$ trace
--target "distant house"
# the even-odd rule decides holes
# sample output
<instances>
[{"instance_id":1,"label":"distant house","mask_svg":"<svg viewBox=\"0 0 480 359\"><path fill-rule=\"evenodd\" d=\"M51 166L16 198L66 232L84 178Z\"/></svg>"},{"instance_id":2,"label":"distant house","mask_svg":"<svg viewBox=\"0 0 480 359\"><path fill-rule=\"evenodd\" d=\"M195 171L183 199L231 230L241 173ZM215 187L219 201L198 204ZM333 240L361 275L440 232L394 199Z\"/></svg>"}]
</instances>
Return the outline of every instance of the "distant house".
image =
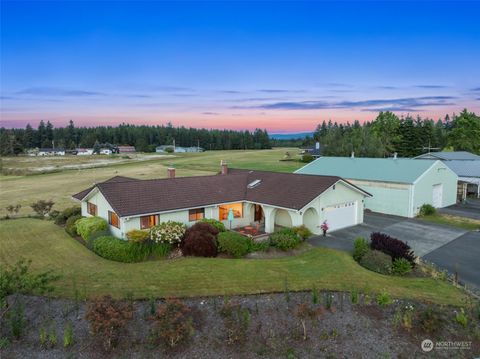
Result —
<instances>
[{"instance_id":1,"label":"distant house","mask_svg":"<svg viewBox=\"0 0 480 359\"><path fill-rule=\"evenodd\" d=\"M436 159L440 160L457 174L458 178L457 193L457 200L460 202L464 201L467 197L467 195L473 195L480 199L480 156L466 151L454 151L450 152L431 152L415 157L415 159Z\"/></svg>"},{"instance_id":2,"label":"distant house","mask_svg":"<svg viewBox=\"0 0 480 359\"><path fill-rule=\"evenodd\" d=\"M168 145L162 145L156 147L156 152L159 153L168 153L166 149L168 148L172 148L173 152L177 153L204 152L204 149L200 147L193 147L195 146L187 147Z\"/></svg>"},{"instance_id":3,"label":"distant house","mask_svg":"<svg viewBox=\"0 0 480 359\"><path fill-rule=\"evenodd\" d=\"M135 153L136 151L134 146L118 146L118 151L120 154L125 153Z\"/></svg>"},{"instance_id":4,"label":"distant house","mask_svg":"<svg viewBox=\"0 0 480 359\"><path fill-rule=\"evenodd\" d=\"M107 155L111 155L113 153L111 149L107 148L103 148L100 150L100 154Z\"/></svg>"},{"instance_id":5,"label":"distant house","mask_svg":"<svg viewBox=\"0 0 480 359\"><path fill-rule=\"evenodd\" d=\"M306 154L310 154L313 158L318 158L321 156L321 152L320 143L318 142L316 142L315 147L302 149L301 154L302 155Z\"/></svg>"},{"instance_id":6,"label":"distant house","mask_svg":"<svg viewBox=\"0 0 480 359\"><path fill-rule=\"evenodd\" d=\"M366 158L344 157L321 157L296 171L301 174L332 175L341 177L368 192L374 197L365 198L365 208L375 212L408 217L413 217L417 215L421 206L425 204L430 204L437 208L445 207L456 203L457 175L441 161L435 160L419 160L400 158Z\"/></svg>"},{"instance_id":7,"label":"distant house","mask_svg":"<svg viewBox=\"0 0 480 359\"><path fill-rule=\"evenodd\" d=\"M93 148L77 148L76 150L76 154L80 156L91 155L93 155Z\"/></svg>"},{"instance_id":8,"label":"distant house","mask_svg":"<svg viewBox=\"0 0 480 359\"><path fill-rule=\"evenodd\" d=\"M178 221L190 226L200 219L207 218L216 219L223 222L229 227L257 226L267 233L273 232L276 228L305 225L314 233L319 234L322 222L327 221L331 231L363 222L364 200L371 195L340 177L332 176L312 176L298 174L230 169L222 162L221 174L207 176L175 177L175 169L168 168L168 178L144 180L116 176L76 194L72 197L81 202L82 216L99 216L108 221L111 232L119 238L125 238L128 231L135 229L147 229L156 224L170 220ZM229 220L231 213L233 218Z\"/></svg>"},{"instance_id":9,"label":"distant house","mask_svg":"<svg viewBox=\"0 0 480 359\"><path fill-rule=\"evenodd\" d=\"M65 149L63 148L40 148L37 153L37 156L64 156L65 154Z\"/></svg>"},{"instance_id":10,"label":"distant house","mask_svg":"<svg viewBox=\"0 0 480 359\"><path fill-rule=\"evenodd\" d=\"M431 159L445 161L449 161L454 160L461 161L480 160L480 156L477 155L470 152L464 151L442 151L440 152L431 152L420 155L414 158L417 159Z\"/></svg>"}]
</instances>

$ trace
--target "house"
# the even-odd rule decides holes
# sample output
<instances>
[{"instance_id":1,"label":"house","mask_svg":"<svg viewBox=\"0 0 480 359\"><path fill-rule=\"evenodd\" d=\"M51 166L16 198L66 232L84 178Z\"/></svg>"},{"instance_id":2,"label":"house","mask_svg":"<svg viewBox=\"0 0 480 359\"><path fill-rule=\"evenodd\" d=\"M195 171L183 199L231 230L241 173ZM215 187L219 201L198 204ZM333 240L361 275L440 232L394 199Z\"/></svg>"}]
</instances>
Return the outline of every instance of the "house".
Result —
<instances>
[{"instance_id":1,"label":"house","mask_svg":"<svg viewBox=\"0 0 480 359\"><path fill-rule=\"evenodd\" d=\"M118 153L122 154L123 153L135 153L136 151L134 146L118 146Z\"/></svg>"},{"instance_id":2,"label":"house","mask_svg":"<svg viewBox=\"0 0 480 359\"><path fill-rule=\"evenodd\" d=\"M111 149L107 148L103 148L100 150L100 154L107 155L111 155L113 153Z\"/></svg>"},{"instance_id":3,"label":"house","mask_svg":"<svg viewBox=\"0 0 480 359\"><path fill-rule=\"evenodd\" d=\"M441 151L439 152L431 152L420 155L414 158L417 159L429 159L445 161L449 161L454 160L461 161L480 160L480 156L474 154L470 152L464 151Z\"/></svg>"},{"instance_id":4,"label":"house","mask_svg":"<svg viewBox=\"0 0 480 359\"><path fill-rule=\"evenodd\" d=\"M311 148L309 148L301 149L303 150L299 153L302 155L306 154L310 154L313 158L317 158L321 156L320 142L316 142L315 147Z\"/></svg>"},{"instance_id":5,"label":"house","mask_svg":"<svg viewBox=\"0 0 480 359\"><path fill-rule=\"evenodd\" d=\"M419 160L400 158L357 158L353 157L321 157L299 169L295 173L337 176L341 177L371 194L365 201L365 208L375 212L408 217L413 217L418 214L420 207L424 204L430 204L437 208L445 207L456 203L456 191L457 175L441 161L433 160Z\"/></svg>"},{"instance_id":6,"label":"house","mask_svg":"<svg viewBox=\"0 0 480 359\"><path fill-rule=\"evenodd\" d=\"M37 156L64 156L65 154L65 149L63 148L40 148L37 153Z\"/></svg>"},{"instance_id":7,"label":"house","mask_svg":"<svg viewBox=\"0 0 480 359\"><path fill-rule=\"evenodd\" d=\"M76 151L76 155L80 156L89 155L93 155L93 148L77 148Z\"/></svg>"},{"instance_id":8,"label":"house","mask_svg":"<svg viewBox=\"0 0 480 359\"><path fill-rule=\"evenodd\" d=\"M370 194L338 176L317 176L287 173L230 169L223 162L220 174L208 176L175 177L175 169L168 168L168 178L164 179L141 180L117 176L74 195L73 198L81 202L83 216L99 216L107 220L114 235L120 238L125 238L127 232L134 229L147 229L154 225L168 220L179 221L189 226L203 218L212 218L224 222L228 228L236 228L255 224L269 234L279 227L290 227L304 224L313 232L319 234L322 222L327 221L331 231L363 222L364 201ZM231 223L227 220L231 211L234 217Z\"/></svg>"},{"instance_id":9,"label":"house","mask_svg":"<svg viewBox=\"0 0 480 359\"><path fill-rule=\"evenodd\" d=\"M167 148L169 148L173 149L173 152L177 153L181 153L204 152L204 149L200 147L187 147L177 146L167 145L163 145L161 146L157 146L156 148L156 152L159 153L168 153Z\"/></svg>"}]
</instances>

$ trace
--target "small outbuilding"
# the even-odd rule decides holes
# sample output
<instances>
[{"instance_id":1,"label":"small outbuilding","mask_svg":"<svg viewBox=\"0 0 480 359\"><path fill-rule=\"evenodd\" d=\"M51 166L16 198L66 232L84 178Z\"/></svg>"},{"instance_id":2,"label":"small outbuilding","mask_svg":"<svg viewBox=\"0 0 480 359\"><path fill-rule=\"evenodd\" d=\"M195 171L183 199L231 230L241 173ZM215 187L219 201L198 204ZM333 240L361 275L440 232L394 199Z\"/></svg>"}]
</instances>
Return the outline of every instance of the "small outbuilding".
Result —
<instances>
[{"instance_id":1,"label":"small outbuilding","mask_svg":"<svg viewBox=\"0 0 480 359\"><path fill-rule=\"evenodd\" d=\"M437 208L447 207L456 203L457 181L457 175L450 168L440 161L436 160L424 160L420 161L412 159L396 158L365 158L343 157L321 157L299 169L295 173L306 174L338 176L361 188L373 196L365 198L365 208L375 212L408 217L415 217L423 204L430 204Z\"/></svg>"}]
</instances>

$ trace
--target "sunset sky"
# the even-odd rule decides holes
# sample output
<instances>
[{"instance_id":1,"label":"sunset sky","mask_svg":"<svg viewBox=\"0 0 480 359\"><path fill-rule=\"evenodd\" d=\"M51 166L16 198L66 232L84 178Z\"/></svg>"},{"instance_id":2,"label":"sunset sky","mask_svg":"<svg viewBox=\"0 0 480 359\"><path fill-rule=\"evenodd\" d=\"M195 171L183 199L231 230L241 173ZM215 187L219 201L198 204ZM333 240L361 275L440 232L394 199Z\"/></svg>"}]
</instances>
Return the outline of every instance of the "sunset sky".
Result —
<instances>
[{"instance_id":1,"label":"sunset sky","mask_svg":"<svg viewBox=\"0 0 480 359\"><path fill-rule=\"evenodd\" d=\"M391 110L400 115L412 114L437 118L466 109L480 113L480 2L314 2L175 2L81 2L1 1L1 121L3 127L23 127L28 123L36 126L40 120L49 120L56 126L65 125L70 118L78 125L117 124L124 122L139 124L172 124L196 127L242 129L265 128L273 133L311 131L322 119L341 122L374 119L378 111Z\"/></svg>"}]
</instances>

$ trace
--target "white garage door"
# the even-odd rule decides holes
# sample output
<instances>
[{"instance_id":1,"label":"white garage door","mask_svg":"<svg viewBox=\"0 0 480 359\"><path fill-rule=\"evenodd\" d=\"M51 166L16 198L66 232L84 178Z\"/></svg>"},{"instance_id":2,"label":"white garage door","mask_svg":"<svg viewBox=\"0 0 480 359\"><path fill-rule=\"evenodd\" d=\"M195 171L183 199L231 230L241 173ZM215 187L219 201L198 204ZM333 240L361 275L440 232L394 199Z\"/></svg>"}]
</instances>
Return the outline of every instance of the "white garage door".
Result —
<instances>
[{"instance_id":1,"label":"white garage door","mask_svg":"<svg viewBox=\"0 0 480 359\"><path fill-rule=\"evenodd\" d=\"M347 203L338 204L331 206L325 208L325 217L330 231L332 231L347 227L352 226L356 224L356 214L357 202L345 202Z\"/></svg>"}]
</instances>

